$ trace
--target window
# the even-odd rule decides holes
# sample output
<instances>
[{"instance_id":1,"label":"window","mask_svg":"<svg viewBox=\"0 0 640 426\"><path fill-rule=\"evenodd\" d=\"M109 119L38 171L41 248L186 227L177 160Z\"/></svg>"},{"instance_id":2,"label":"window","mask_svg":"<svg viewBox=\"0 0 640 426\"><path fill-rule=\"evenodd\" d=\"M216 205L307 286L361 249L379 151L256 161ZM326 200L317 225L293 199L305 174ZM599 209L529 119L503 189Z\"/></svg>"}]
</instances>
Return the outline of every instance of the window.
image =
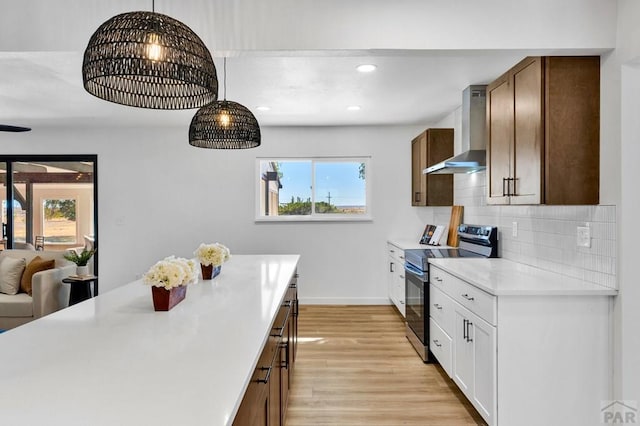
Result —
<instances>
[{"instance_id":1,"label":"window","mask_svg":"<svg viewBox=\"0 0 640 426\"><path fill-rule=\"evenodd\" d=\"M370 161L368 157L337 157L335 158L302 158L258 159L257 164L258 172L256 202L257 212L256 216L258 221L296 221L371 220L370 197L371 190L369 181Z\"/></svg>"},{"instance_id":2,"label":"window","mask_svg":"<svg viewBox=\"0 0 640 426\"><path fill-rule=\"evenodd\" d=\"M43 231L50 243L63 243L61 244L77 243L76 208L76 199L44 199L42 207L43 218Z\"/></svg>"}]
</instances>

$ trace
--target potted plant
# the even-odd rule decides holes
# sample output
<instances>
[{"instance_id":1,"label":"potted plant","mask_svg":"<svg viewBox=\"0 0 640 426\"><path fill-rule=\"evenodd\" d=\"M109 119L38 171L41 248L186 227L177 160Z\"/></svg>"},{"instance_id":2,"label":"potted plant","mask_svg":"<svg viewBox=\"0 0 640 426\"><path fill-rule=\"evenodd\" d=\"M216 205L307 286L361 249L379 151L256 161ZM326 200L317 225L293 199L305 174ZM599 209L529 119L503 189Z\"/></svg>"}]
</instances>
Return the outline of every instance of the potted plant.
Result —
<instances>
[{"instance_id":1,"label":"potted plant","mask_svg":"<svg viewBox=\"0 0 640 426\"><path fill-rule=\"evenodd\" d=\"M76 264L77 265L76 274L79 276L88 276L88 268L87 264L95 252L95 250L87 250L85 247L79 255L76 250L69 250L62 256L66 259Z\"/></svg>"},{"instance_id":2,"label":"potted plant","mask_svg":"<svg viewBox=\"0 0 640 426\"><path fill-rule=\"evenodd\" d=\"M170 256L158 262L154 265L144 274L143 279L144 283L152 286L152 294L155 311L168 311L178 303L184 299L186 295L186 286L197 281L197 274L196 263L192 260Z\"/></svg>"},{"instance_id":3,"label":"potted plant","mask_svg":"<svg viewBox=\"0 0 640 426\"><path fill-rule=\"evenodd\" d=\"M203 280L208 280L214 278L220 273L221 265L231 257L230 251L227 247L220 243L206 244L202 243L194 253L201 266L202 276Z\"/></svg>"}]
</instances>

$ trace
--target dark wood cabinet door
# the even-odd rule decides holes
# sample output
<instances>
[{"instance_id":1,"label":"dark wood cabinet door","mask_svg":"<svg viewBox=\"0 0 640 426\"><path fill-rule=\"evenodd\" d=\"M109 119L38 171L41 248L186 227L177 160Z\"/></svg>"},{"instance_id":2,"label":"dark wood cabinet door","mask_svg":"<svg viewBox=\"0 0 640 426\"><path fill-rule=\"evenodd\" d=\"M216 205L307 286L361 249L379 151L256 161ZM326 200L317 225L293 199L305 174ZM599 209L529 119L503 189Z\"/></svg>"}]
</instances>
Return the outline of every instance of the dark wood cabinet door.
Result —
<instances>
[{"instance_id":1,"label":"dark wood cabinet door","mask_svg":"<svg viewBox=\"0 0 640 426\"><path fill-rule=\"evenodd\" d=\"M453 145L454 129L428 129L426 140L427 151L425 168L441 162L453 156L454 152ZM431 206L449 206L453 205L453 174L430 174L422 176L426 176L426 205Z\"/></svg>"},{"instance_id":2,"label":"dark wood cabinet door","mask_svg":"<svg viewBox=\"0 0 640 426\"><path fill-rule=\"evenodd\" d=\"M545 64L545 147L545 203L560 205L595 205L599 203L600 159L600 56L588 56L586 57L545 57Z\"/></svg>"},{"instance_id":3,"label":"dark wood cabinet door","mask_svg":"<svg viewBox=\"0 0 640 426\"><path fill-rule=\"evenodd\" d=\"M514 70L512 79L514 103L514 138L512 160L512 177L516 179L511 182L512 204L537 204L544 203L543 192L543 165L544 123L543 118L544 104L543 81L543 63L541 57L534 57L522 63Z\"/></svg>"},{"instance_id":4,"label":"dark wood cabinet door","mask_svg":"<svg viewBox=\"0 0 640 426\"><path fill-rule=\"evenodd\" d=\"M426 192L426 180L425 175L422 174L422 170L426 167L426 157L427 153L426 148L426 133L423 132L412 141L412 206L426 206L427 201Z\"/></svg>"},{"instance_id":5,"label":"dark wood cabinet door","mask_svg":"<svg viewBox=\"0 0 640 426\"><path fill-rule=\"evenodd\" d=\"M514 132L513 92L509 74L505 74L487 87L487 152L487 188L489 204L509 204L508 187L508 179L512 176L511 157Z\"/></svg>"}]
</instances>

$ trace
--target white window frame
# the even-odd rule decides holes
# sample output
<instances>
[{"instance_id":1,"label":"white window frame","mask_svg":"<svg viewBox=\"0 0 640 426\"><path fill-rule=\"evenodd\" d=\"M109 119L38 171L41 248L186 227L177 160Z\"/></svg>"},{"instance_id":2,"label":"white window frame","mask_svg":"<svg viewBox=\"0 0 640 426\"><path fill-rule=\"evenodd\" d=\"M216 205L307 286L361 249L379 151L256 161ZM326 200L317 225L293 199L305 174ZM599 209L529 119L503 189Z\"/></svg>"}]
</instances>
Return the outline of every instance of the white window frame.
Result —
<instances>
[{"instance_id":1,"label":"white window frame","mask_svg":"<svg viewBox=\"0 0 640 426\"><path fill-rule=\"evenodd\" d=\"M335 157L260 157L256 158L255 197L255 222L360 222L373 220L372 211L372 163L371 156L337 156ZM260 168L263 161L271 162L290 161L311 162L311 189L312 213L308 215L289 215L267 216L263 215L260 208L261 196L260 182L262 178ZM365 214L360 214L315 213L315 164L319 162L359 162L365 164Z\"/></svg>"}]
</instances>

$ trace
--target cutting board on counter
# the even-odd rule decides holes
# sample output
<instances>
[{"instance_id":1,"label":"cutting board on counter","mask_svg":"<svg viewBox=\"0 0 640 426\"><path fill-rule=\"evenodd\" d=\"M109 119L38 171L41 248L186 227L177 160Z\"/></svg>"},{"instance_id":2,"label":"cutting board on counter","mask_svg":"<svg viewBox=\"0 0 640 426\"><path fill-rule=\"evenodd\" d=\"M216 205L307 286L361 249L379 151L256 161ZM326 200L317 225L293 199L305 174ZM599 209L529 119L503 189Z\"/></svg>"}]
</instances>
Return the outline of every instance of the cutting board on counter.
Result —
<instances>
[{"instance_id":1,"label":"cutting board on counter","mask_svg":"<svg viewBox=\"0 0 640 426\"><path fill-rule=\"evenodd\" d=\"M462 220L464 206L456 206L452 206L451 215L448 232L447 246L448 245L452 247L457 247L459 242L458 237L457 230Z\"/></svg>"}]
</instances>

